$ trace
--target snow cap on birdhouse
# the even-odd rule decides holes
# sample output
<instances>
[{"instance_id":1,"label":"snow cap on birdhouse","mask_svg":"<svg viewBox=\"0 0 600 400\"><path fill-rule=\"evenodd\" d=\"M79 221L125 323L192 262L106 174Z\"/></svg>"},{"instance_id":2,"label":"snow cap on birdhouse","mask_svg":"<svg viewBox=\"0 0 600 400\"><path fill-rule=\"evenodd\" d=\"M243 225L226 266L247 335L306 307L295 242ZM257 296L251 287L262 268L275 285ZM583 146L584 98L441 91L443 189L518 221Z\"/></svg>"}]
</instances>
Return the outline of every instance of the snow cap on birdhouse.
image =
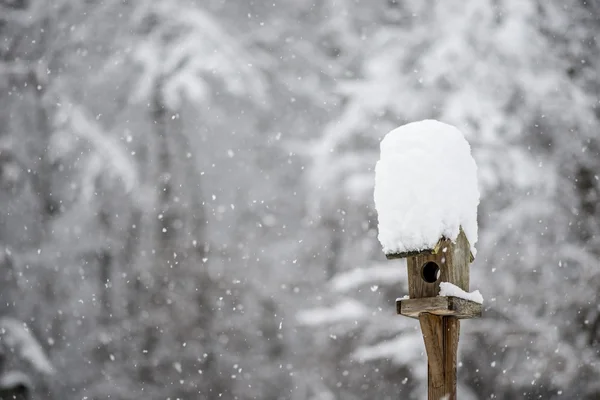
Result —
<instances>
[{"instance_id":1,"label":"snow cap on birdhouse","mask_svg":"<svg viewBox=\"0 0 600 400\"><path fill-rule=\"evenodd\" d=\"M425 120L404 125L387 134L381 143L381 156L375 168L375 184L374 199L378 215L379 239L387 258L407 258L409 273L409 293L411 298L437 296L440 282L450 282L468 291L468 266L476 253L475 244L477 240L477 207L479 203L479 193L477 183L477 170L469 144L463 135L456 127L434 120Z\"/></svg>"}]
</instances>

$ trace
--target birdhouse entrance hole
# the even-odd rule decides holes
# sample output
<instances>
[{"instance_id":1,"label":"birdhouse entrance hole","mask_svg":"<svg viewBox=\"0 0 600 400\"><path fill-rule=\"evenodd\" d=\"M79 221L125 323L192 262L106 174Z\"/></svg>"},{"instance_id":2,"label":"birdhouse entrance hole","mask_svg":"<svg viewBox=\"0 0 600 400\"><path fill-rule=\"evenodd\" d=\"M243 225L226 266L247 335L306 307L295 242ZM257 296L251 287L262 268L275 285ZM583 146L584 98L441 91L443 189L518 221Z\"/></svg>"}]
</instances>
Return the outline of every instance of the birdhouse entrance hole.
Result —
<instances>
[{"instance_id":1,"label":"birdhouse entrance hole","mask_svg":"<svg viewBox=\"0 0 600 400\"><path fill-rule=\"evenodd\" d=\"M439 278L441 273L440 268L435 262L429 261L422 266L421 271L421 276L424 281L428 283L432 283L436 282Z\"/></svg>"}]
</instances>

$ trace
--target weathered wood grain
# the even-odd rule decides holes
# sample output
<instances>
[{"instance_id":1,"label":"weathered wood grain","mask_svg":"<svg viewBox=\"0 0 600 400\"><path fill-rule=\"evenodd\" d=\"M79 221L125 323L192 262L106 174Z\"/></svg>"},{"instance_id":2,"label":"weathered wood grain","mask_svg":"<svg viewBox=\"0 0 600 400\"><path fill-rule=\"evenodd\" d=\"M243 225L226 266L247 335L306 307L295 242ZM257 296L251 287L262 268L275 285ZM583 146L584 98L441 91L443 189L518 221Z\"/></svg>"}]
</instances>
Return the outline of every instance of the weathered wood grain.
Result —
<instances>
[{"instance_id":1,"label":"weathered wood grain","mask_svg":"<svg viewBox=\"0 0 600 400\"><path fill-rule=\"evenodd\" d=\"M443 338L443 333L441 324L442 320L439 316L427 313L421 313L419 319L426 350L428 361L428 378L430 387L439 388L444 385L444 372L443 347L444 343Z\"/></svg>"},{"instance_id":2,"label":"weathered wood grain","mask_svg":"<svg viewBox=\"0 0 600 400\"><path fill-rule=\"evenodd\" d=\"M482 314L482 305L472 301L452 296L444 297L437 296L433 297L410 299L398 299L396 306L398 315L399 314L413 318L419 318L420 313L428 313L440 316L452 316L461 319L479 318Z\"/></svg>"},{"instance_id":3,"label":"weathered wood grain","mask_svg":"<svg viewBox=\"0 0 600 400\"><path fill-rule=\"evenodd\" d=\"M444 239L440 240L434 249L416 254L407 258L407 262L409 295L410 299L437 296L439 292L439 284L442 282L450 282L466 291L469 291L469 265L471 261L471 253L469 243L464 233L461 229L459 234L455 242L448 239ZM422 277L422 270L424 265L430 262L434 262L440 269L440 277L434 282L427 282Z\"/></svg>"},{"instance_id":4,"label":"weathered wood grain","mask_svg":"<svg viewBox=\"0 0 600 400\"><path fill-rule=\"evenodd\" d=\"M458 347L460 328L460 321L454 317L442 317L442 327L444 334L444 390L444 394L435 392L430 394L431 398L438 400L443 398L444 396L449 395L448 400L457 400L457 369Z\"/></svg>"},{"instance_id":5,"label":"weathered wood grain","mask_svg":"<svg viewBox=\"0 0 600 400\"><path fill-rule=\"evenodd\" d=\"M419 319L424 339L428 360L428 400L456 400L456 371L460 323L458 319L454 317L433 315L428 313L421 313Z\"/></svg>"}]
</instances>

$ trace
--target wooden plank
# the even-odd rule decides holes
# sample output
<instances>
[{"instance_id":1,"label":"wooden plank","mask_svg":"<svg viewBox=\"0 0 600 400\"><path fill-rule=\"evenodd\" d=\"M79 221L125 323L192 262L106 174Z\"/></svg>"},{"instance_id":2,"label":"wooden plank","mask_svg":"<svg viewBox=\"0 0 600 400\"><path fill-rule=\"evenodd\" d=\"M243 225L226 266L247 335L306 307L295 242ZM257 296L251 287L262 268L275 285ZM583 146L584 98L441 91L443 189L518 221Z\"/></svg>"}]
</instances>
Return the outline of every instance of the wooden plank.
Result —
<instances>
[{"instance_id":1,"label":"wooden plank","mask_svg":"<svg viewBox=\"0 0 600 400\"><path fill-rule=\"evenodd\" d=\"M452 296L446 297L437 296L435 297L430 297L414 299L398 299L396 306L398 315L399 314L413 318L419 318L420 313L428 313L440 316L451 316L462 319L476 318L482 316L482 305L472 301Z\"/></svg>"},{"instance_id":2,"label":"wooden plank","mask_svg":"<svg viewBox=\"0 0 600 400\"><path fill-rule=\"evenodd\" d=\"M460 323L457 318L445 316L444 317L422 312L419 317L427 354L428 358L428 400L456 400L456 373L457 357Z\"/></svg>"},{"instance_id":3,"label":"wooden plank","mask_svg":"<svg viewBox=\"0 0 600 400\"><path fill-rule=\"evenodd\" d=\"M469 277L471 257L470 245L461 226L459 234L455 242L447 248L446 255L446 263L449 268L443 268L442 271L441 282L450 282L462 289L469 292Z\"/></svg>"},{"instance_id":4,"label":"wooden plank","mask_svg":"<svg viewBox=\"0 0 600 400\"><path fill-rule=\"evenodd\" d=\"M444 332L444 344L443 348L444 360L444 390L448 396L447 400L457 400L457 367L458 347L460 328L460 322L457 318L451 317L443 317L442 325Z\"/></svg>"},{"instance_id":5,"label":"wooden plank","mask_svg":"<svg viewBox=\"0 0 600 400\"><path fill-rule=\"evenodd\" d=\"M425 313L421 313L419 317L421 328L426 350L428 361L428 377L429 387L440 388L444 385L444 379L443 340L442 317L433 314Z\"/></svg>"}]
</instances>

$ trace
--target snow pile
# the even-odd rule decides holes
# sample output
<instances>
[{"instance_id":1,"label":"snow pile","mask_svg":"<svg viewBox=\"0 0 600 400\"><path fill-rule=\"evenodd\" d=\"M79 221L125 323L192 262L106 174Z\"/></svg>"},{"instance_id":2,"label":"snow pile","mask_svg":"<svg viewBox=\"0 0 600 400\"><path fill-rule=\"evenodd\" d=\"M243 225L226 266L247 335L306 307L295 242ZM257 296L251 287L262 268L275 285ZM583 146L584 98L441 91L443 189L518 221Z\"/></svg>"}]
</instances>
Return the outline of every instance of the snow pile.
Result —
<instances>
[{"instance_id":1,"label":"snow pile","mask_svg":"<svg viewBox=\"0 0 600 400\"><path fill-rule=\"evenodd\" d=\"M441 282L439 296L451 296L456 297L475 302L481 304L483 303L483 297L478 289L472 292L467 292L455 285L451 283L445 282Z\"/></svg>"},{"instance_id":2,"label":"snow pile","mask_svg":"<svg viewBox=\"0 0 600 400\"><path fill-rule=\"evenodd\" d=\"M425 120L402 126L388 133L381 143L381 157L376 166L374 198L379 220L379 239L386 254L432 249L441 237L456 240L461 225L471 246L472 254L476 252L474 245L477 241L477 207L479 203L479 193L477 183L477 168L468 143L461 132L455 127L433 120Z\"/></svg>"}]
</instances>

